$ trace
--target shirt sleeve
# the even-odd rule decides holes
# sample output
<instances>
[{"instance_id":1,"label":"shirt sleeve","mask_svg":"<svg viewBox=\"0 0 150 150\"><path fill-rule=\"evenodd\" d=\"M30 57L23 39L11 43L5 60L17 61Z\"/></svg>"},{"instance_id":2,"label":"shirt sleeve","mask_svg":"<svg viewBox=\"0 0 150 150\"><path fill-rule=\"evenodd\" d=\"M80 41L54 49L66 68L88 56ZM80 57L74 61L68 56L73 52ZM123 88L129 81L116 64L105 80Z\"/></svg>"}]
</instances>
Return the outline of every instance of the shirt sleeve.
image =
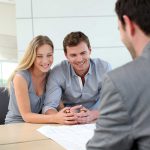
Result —
<instances>
[{"instance_id":1,"label":"shirt sleeve","mask_svg":"<svg viewBox=\"0 0 150 150\"><path fill-rule=\"evenodd\" d=\"M100 104L100 98L98 98L96 102L90 109L91 110L99 110Z\"/></svg>"},{"instance_id":2,"label":"shirt sleeve","mask_svg":"<svg viewBox=\"0 0 150 150\"><path fill-rule=\"evenodd\" d=\"M54 75L56 74L51 74L51 72L48 78L46 88L46 92L45 96L44 105L42 109L42 113L44 113L49 109L57 109L58 106L60 102L62 93L62 90L58 79L60 78Z\"/></svg>"},{"instance_id":3,"label":"shirt sleeve","mask_svg":"<svg viewBox=\"0 0 150 150\"><path fill-rule=\"evenodd\" d=\"M89 140L86 146L87 146L87 150L106 150L104 149L111 150L126 150L131 148L132 142L133 141L131 135L131 120L126 107L124 103L123 104L123 99L119 91L115 86L107 74L106 76L103 83L102 90L100 110L100 115L96 123L96 128L94 132L94 136Z\"/></svg>"}]
</instances>

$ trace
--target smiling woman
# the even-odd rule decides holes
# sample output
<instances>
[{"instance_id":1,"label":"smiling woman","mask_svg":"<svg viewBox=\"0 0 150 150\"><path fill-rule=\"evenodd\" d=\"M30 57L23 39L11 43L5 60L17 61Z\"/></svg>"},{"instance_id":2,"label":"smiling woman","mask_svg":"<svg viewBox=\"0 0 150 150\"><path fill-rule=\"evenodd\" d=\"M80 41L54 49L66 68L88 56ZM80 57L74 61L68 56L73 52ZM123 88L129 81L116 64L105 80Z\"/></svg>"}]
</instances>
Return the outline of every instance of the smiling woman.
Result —
<instances>
[{"instance_id":1,"label":"smiling woman","mask_svg":"<svg viewBox=\"0 0 150 150\"><path fill-rule=\"evenodd\" d=\"M51 120L51 116L47 115L44 115L40 114L44 102L45 96L45 89L48 73L49 75L50 68L53 62L53 49L54 49L52 41L47 36L39 35L35 37L34 37L29 44L26 49L22 59L21 60L11 75L8 81L8 85L10 97L8 109L9 110L6 116L5 123L29 122L32 123L49 123Z\"/></svg>"}]
</instances>

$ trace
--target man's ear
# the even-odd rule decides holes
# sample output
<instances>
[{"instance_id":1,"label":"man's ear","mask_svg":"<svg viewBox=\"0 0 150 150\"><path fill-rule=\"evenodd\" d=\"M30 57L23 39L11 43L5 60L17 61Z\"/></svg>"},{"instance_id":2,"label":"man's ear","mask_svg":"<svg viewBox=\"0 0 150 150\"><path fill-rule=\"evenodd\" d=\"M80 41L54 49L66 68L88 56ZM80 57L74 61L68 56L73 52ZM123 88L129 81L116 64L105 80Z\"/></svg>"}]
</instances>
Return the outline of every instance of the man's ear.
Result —
<instances>
[{"instance_id":1,"label":"man's ear","mask_svg":"<svg viewBox=\"0 0 150 150\"><path fill-rule=\"evenodd\" d=\"M91 55L91 48L89 48L89 51Z\"/></svg>"},{"instance_id":2,"label":"man's ear","mask_svg":"<svg viewBox=\"0 0 150 150\"><path fill-rule=\"evenodd\" d=\"M68 53L64 52L66 58L68 58L67 55L67 54Z\"/></svg>"},{"instance_id":3,"label":"man's ear","mask_svg":"<svg viewBox=\"0 0 150 150\"><path fill-rule=\"evenodd\" d=\"M128 16L124 15L123 18L125 23L125 27L129 34L133 36L135 32L135 29L134 22L130 20L130 18Z\"/></svg>"}]
</instances>

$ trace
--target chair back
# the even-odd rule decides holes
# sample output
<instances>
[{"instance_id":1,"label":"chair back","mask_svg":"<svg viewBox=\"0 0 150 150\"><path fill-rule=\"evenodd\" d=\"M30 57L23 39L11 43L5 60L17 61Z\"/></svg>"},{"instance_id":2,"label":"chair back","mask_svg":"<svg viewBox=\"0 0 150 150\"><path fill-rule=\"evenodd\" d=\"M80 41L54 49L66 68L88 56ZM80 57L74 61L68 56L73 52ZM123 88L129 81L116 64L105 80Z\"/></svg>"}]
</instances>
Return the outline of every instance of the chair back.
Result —
<instances>
[{"instance_id":1,"label":"chair back","mask_svg":"<svg viewBox=\"0 0 150 150\"><path fill-rule=\"evenodd\" d=\"M5 118L8 111L9 96L7 88L1 87L0 88L0 124L4 124L5 122Z\"/></svg>"}]
</instances>

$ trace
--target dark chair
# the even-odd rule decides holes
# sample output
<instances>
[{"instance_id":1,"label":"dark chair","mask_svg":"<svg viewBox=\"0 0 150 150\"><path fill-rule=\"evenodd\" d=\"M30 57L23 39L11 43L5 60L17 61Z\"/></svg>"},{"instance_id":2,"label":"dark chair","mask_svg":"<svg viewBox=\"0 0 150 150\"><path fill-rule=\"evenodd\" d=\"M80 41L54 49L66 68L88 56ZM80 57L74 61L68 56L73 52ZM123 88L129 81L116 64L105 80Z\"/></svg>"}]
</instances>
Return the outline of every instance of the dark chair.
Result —
<instances>
[{"instance_id":1,"label":"dark chair","mask_svg":"<svg viewBox=\"0 0 150 150\"><path fill-rule=\"evenodd\" d=\"M5 119L8 109L9 98L8 91L6 88L2 87L0 87L0 124L4 124L5 123Z\"/></svg>"}]
</instances>

